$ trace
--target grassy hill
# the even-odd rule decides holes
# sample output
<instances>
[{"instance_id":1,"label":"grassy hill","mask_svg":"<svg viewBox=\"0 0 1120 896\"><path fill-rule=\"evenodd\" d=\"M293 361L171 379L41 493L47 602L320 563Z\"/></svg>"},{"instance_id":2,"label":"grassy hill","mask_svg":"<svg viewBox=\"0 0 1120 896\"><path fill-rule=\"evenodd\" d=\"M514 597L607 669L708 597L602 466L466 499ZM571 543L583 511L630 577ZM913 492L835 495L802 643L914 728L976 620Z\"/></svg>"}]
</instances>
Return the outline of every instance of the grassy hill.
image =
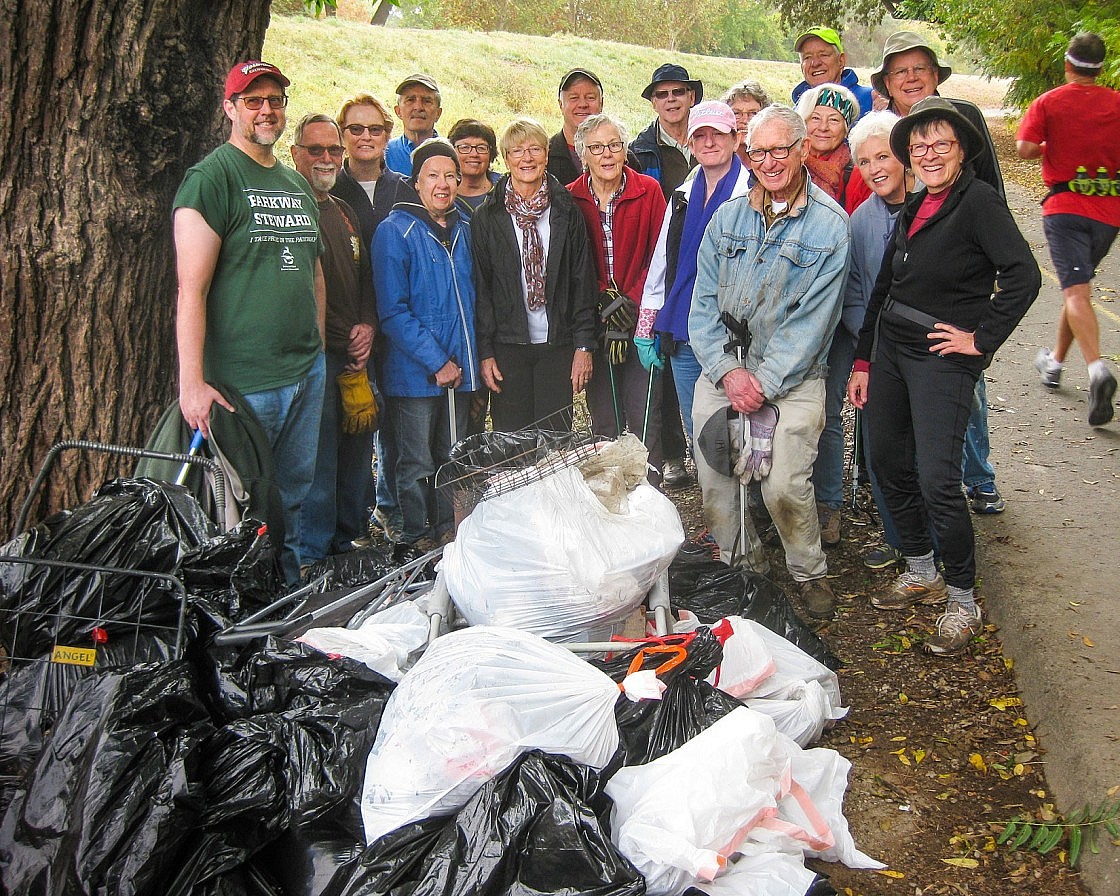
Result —
<instances>
[{"instance_id":1,"label":"grassy hill","mask_svg":"<svg viewBox=\"0 0 1120 896\"><path fill-rule=\"evenodd\" d=\"M559 129L557 90L560 75L572 67L587 66L604 82L606 110L622 118L634 135L652 119L651 105L640 96L652 72L665 61L679 62L705 84L705 97L717 98L730 86L748 77L760 81L775 100L788 102L791 88L802 79L796 63L728 59L667 52L644 47L565 36L543 37L497 32L426 31L378 27L342 19L314 20L306 17L274 15L266 39L263 57L279 66L292 81L289 126L281 156L287 161L292 126L305 112L337 112L343 98L356 91L372 92L392 108L394 87L404 77L416 71L428 72L440 83L444 109L439 128L444 134L458 118L471 117L490 123L498 133L515 116L526 115L539 119L550 134ZM965 96L983 106L999 106L1004 87L974 78L955 76L944 86L946 95ZM867 81L868 70L858 70L862 81Z\"/></svg>"}]
</instances>

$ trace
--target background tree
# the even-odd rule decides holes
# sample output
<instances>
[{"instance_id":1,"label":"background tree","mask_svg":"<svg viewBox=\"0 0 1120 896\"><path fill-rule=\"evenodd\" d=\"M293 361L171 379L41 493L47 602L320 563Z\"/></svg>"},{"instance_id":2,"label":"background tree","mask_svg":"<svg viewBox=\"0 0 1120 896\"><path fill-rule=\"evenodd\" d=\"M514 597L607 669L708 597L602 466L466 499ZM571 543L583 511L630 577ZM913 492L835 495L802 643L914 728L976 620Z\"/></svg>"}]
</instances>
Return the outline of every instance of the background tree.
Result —
<instances>
[{"instance_id":1,"label":"background tree","mask_svg":"<svg viewBox=\"0 0 1120 896\"><path fill-rule=\"evenodd\" d=\"M9 533L34 472L51 444L66 437L142 445L162 408L177 394L173 328L175 290L169 208L185 170L225 138L220 89L230 64L259 55L269 20L269 0L209 3L192 0L44 0L35 3L0 3L0 303L0 532ZM50 508L76 504L104 479L110 463L105 458L72 456L52 478L44 497Z\"/></svg>"}]
</instances>

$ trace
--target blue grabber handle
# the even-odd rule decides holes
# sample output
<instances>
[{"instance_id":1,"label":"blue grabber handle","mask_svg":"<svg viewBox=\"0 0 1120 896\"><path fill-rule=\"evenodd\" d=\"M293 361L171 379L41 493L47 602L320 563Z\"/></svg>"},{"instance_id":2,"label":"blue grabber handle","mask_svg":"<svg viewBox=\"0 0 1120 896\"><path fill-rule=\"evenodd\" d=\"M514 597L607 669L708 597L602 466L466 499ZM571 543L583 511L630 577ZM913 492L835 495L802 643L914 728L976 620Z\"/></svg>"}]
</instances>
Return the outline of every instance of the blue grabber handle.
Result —
<instances>
[{"instance_id":1,"label":"blue grabber handle","mask_svg":"<svg viewBox=\"0 0 1120 896\"><path fill-rule=\"evenodd\" d=\"M203 434L201 430L195 430L192 439L188 453L193 456L197 454L204 440ZM175 481L175 485L184 485L191 464L184 463Z\"/></svg>"}]
</instances>

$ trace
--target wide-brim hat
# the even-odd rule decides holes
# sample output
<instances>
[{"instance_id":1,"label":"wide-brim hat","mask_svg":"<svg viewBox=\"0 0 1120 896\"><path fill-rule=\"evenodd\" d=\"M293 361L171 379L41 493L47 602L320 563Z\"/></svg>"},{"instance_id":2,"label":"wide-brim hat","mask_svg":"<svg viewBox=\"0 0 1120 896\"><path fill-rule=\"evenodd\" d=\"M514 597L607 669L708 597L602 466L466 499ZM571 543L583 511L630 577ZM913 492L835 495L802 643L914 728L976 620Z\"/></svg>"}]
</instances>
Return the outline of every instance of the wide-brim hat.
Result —
<instances>
[{"instance_id":1,"label":"wide-brim hat","mask_svg":"<svg viewBox=\"0 0 1120 896\"><path fill-rule=\"evenodd\" d=\"M891 56L916 49L922 49L927 52L938 71L938 84L942 83L951 76L952 70L950 66L940 64L936 53L925 38L913 31L898 31L889 36L884 45L882 61L878 70L872 73L870 77L871 83L874 89L883 96L889 96L885 83L885 76Z\"/></svg>"},{"instance_id":2,"label":"wide-brim hat","mask_svg":"<svg viewBox=\"0 0 1120 896\"><path fill-rule=\"evenodd\" d=\"M984 150L985 140L975 126L954 106L950 100L940 96L930 96L916 103L908 114L895 123L890 135L890 146L895 155L906 167L910 164L908 148L910 141L910 134L918 126L934 120L945 120L951 123L964 146L965 163L974 159Z\"/></svg>"},{"instance_id":3,"label":"wide-brim hat","mask_svg":"<svg viewBox=\"0 0 1120 896\"><path fill-rule=\"evenodd\" d=\"M694 93L694 104L703 101L703 85L701 81L690 79L688 72L684 67L676 64L668 63L656 68L650 83L642 92L643 99L650 100L653 92L658 84L664 82L681 82L688 86Z\"/></svg>"}]
</instances>

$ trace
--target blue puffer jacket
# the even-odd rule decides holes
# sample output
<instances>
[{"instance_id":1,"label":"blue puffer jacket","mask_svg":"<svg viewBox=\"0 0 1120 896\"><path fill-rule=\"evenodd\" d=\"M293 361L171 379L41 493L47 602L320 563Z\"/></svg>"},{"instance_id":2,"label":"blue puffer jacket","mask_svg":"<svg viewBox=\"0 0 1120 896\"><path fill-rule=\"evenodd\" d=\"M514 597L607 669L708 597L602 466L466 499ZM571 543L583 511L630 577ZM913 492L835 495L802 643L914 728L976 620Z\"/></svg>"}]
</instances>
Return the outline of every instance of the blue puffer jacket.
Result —
<instances>
[{"instance_id":1,"label":"blue puffer jacket","mask_svg":"<svg viewBox=\"0 0 1120 896\"><path fill-rule=\"evenodd\" d=\"M442 393L432 376L453 357L463 370L463 382L457 391L470 392L479 388L475 342L473 266L469 225L454 212L449 215L450 248L441 242L424 207L413 203L399 203L374 233L371 255L379 316L386 341L381 387L384 394L395 397L435 397Z\"/></svg>"},{"instance_id":2,"label":"blue puffer jacket","mask_svg":"<svg viewBox=\"0 0 1120 896\"><path fill-rule=\"evenodd\" d=\"M872 87L859 84L858 76L852 68L844 68L842 74L840 83L854 94L860 105L860 117L873 110ZM792 90L792 99L795 104L802 94L809 89L809 85L806 81L802 81Z\"/></svg>"}]
</instances>

